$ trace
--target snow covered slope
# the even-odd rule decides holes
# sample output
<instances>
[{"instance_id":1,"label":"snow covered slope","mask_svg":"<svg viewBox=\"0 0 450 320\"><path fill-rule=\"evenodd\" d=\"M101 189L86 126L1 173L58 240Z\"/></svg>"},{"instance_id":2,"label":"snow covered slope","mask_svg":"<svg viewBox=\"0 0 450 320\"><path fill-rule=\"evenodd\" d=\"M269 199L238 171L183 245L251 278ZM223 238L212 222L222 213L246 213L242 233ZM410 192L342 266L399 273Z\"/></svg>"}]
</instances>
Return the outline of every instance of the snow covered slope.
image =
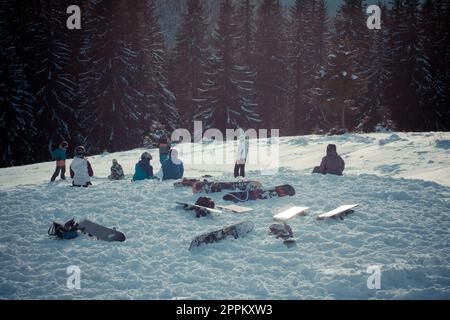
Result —
<instances>
[{"instance_id":1,"label":"snow covered slope","mask_svg":"<svg viewBox=\"0 0 450 320\"><path fill-rule=\"evenodd\" d=\"M171 182L148 181L133 183L129 181L135 164L143 150L138 150L90 157L95 173L92 189L68 188L69 182L48 183L55 163L45 163L0 170L0 298L125 299L229 299L236 298L281 299L328 298L335 299L450 298L450 133L381 133L360 135L280 137L280 168L276 176L262 176L255 165L248 165L248 178L258 180L267 186L289 183L298 191L294 197L255 201L244 204L255 208L254 212L243 214L224 213L200 219L195 218L193 213L177 209L174 201L196 201L190 189L175 189ZM68 241L51 240L45 233L53 220L64 221L73 218L87 218L107 226L114 226L127 235L125 243L106 243L83 237ZM187 250L193 236L245 220L253 221L256 227L246 238L226 240L220 243L204 246L193 252ZM290 223L298 247L288 248L267 233L274 214L290 206L305 206L310 208L306 216L293 219ZM328 143L336 143L347 165L344 177L311 175L312 167L319 164ZM185 172L189 178L209 173L219 180L232 180L233 165L190 165L186 163ZM341 205L359 202L360 207L343 221L316 221L317 215ZM81 270L81 290L66 289L66 267L77 264ZM118 159L127 174L127 181L111 182L106 179L112 158ZM381 290L367 289L368 266L378 266L381 270ZM221 194L212 194L215 203L223 203ZM190 152L183 152L183 157L188 160ZM159 163L154 162L155 172L159 171ZM150 150L155 160L158 150Z\"/></svg>"}]
</instances>

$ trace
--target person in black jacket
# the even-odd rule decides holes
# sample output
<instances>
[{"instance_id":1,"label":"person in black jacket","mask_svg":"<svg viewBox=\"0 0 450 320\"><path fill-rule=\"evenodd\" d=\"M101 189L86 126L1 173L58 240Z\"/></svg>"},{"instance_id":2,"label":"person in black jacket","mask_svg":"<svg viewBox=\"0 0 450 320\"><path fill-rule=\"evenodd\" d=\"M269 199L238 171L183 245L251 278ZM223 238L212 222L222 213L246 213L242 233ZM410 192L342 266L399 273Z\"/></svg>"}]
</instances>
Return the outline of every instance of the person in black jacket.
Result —
<instances>
[{"instance_id":1,"label":"person in black jacket","mask_svg":"<svg viewBox=\"0 0 450 320\"><path fill-rule=\"evenodd\" d=\"M336 145L330 143L327 147L327 154L322 160L320 166L314 168L313 173L330 174L338 175L342 175L345 168L345 163L343 159L337 154Z\"/></svg>"}]
</instances>

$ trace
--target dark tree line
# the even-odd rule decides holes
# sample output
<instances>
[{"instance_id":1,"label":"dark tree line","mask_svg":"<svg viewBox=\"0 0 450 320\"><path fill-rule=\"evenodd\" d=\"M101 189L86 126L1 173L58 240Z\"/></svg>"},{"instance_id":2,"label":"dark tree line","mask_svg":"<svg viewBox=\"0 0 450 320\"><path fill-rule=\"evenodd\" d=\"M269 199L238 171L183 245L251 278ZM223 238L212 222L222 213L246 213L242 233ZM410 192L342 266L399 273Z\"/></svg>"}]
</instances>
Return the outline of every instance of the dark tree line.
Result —
<instances>
[{"instance_id":1,"label":"dark tree line","mask_svg":"<svg viewBox=\"0 0 450 320\"><path fill-rule=\"evenodd\" d=\"M291 7L285 7L277 0L221 0L218 16L210 29L203 0L185 0L185 10L172 48L166 46L156 11L159 0L70 0L4 0L0 8L0 167L49 160L50 151L63 139L72 145L85 144L91 153L107 151L112 152L139 147L150 130L160 129L170 131L178 127L193 129L193 120L202 120L205 128L280 128L282 134L302 134L326 132L331 130L371 132L380 127L404 131L449 130L450 47L449 30L450 5L448 0L393 0L386 6L382 5L382 30L368 30L366 26L366 3L361 0L343 0L335 17L328 17L327 0L296 0ZM66 29L66 7L75 4L81 7L82 14L82 30Z\"/></svg>"},{"instance_id":2,"label":"dark tree line","mask_svg":"<svg viewBox=\"0 0 450 320\"><path fill-rule=\"evenodd\" d=\"M64 139L73 147L80 144L85 144L90 152L117 151L139 146L150 129L157 127L168 130L178 127L179 116L175 107L175 97L168 87L166 52L163 36L160 30L153 0L134 1L118 0L51 1L47 0L5 0L0 7L0 28L1 58L0 75L1 109L0 120L2 135L0 166L7 166L49 160L51 151ZM79 5L82 13L82 30L68 30L66 26L67 7L74 4Z\"/></svg>"}]
</instances>

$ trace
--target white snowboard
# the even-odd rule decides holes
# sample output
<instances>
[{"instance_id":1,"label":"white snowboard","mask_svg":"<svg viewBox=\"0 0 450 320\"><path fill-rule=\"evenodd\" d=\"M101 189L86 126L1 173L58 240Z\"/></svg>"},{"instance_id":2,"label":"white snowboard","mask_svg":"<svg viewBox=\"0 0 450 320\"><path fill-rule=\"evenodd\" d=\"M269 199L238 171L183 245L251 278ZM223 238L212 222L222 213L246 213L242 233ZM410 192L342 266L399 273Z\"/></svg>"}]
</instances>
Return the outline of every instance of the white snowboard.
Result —
<instances>
[{"instance_id":1,"label":"white snowboard","mask_svg":"<svg viewBox=\"0 0 450 320\"><path fill-rule=\"evenodd\" d=\"M279 221L284 222L289 220L298 215L302 215L305 211L309 209L308 207L293 207L278 213L272 218L276 221Z\"/></svg>"},{"instance_id":2,"label":"white snowboard","mask_svg":"<svg viewBox=\"0 0 450 320\"><path fill-rule=\"evenodd\" d=\"M235 213L244 213L249 212L254 210L253 208L236 205L232 204L233 205L220 205L216 206L217 208L225 210L234 212Z\"/></svg>"},{"instance_id":3,"label":"white snowboard","mask_svg":"<svg viewBox=\"0 0 450 320\"><path fill-rule=\"evenodd\" d=\"M222 211L220 210L215 209L206 207L193 204L180 202L175 202L179 205L183 207L185 206L193 208L198 208L203 209L209 212L216 213L222 213Z\"/></svg>"},{"instance_id":4,"label":"white snowboard","mask_svg":"<svg viewBox=\"0 0 450 320\"><path fill-rule=\"evenodd\" d=\"M317 219L320 220L328 219L331 218L339 216L343 217L342 216L342 214L357 207L359 205L357 204L354 204L350 205L344 205L337 208L333 210L319 215Z\"/></svg>"}]
</instances>

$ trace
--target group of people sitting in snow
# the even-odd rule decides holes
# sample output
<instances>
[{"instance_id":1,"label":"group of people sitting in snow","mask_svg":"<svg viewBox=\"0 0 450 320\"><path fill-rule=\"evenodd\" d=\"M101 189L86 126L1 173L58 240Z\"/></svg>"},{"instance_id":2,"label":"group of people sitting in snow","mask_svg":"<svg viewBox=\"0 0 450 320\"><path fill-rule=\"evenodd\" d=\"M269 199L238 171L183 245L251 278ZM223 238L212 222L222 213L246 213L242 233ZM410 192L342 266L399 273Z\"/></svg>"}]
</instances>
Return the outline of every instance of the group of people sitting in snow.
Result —
<instances>
[{"instance_id":1,"label":"group of people sitting in snow","mask_svg":"<svg viewBox=\"0 0 450 320\"><path fill-rule=\"evenodd\" d=\"M158 143L162 175L162 180L175 180L183 178L184 172L183 162L179 159L177 150L172 149L170 138L163 136ZM72 185L76 187L88 187L91 183L90 179L93 175L93 170L91 164L86 158L86 149L82 146L77 146L75 150L74 158L70 166L70 175L73 180ZM312 173L342 175L345 168L345 161L338 155L336 145L329 144L326 151L326 155L322 160L320 166L315 167ZM152 157L150 153L144 152L135 166L135 172L131 181L137 181L151 179L160 179L153 172L153 168L151 164ZM68 147L68 143L64 140L55 151L51 154L56 162L56 168L51 180L52 183L60 173L61 179L66 180L65 176L66 168L66 154ZM239 141L238 154L234 170L234 177L245 177L245 164L248 156L249 142L245 137L241 136ZM112 159L111 175L107 177L111 180L121 180L125 178L123 169L116 159Z\"/></svg>"},{"instance_id":2,"label":"group of people sitting in snow","mask_svg":"<svg viewBox=\"0 0 450 320\"><path fill-rule=\"evenodd\" d=\"M170 138L163 137L158 141L158 146L160 153L160 157L162 176L162 180L172 180L181 179L184 174L184 169L183 162L179 159L177 150L171 148ZM92 185L90 179L94 174L91 164L86 158L86 149L82 146L75 147L74 158L70 166L70 177L73 179L72 186L77 187L87 187ZM153 172L153 168L150 162L152 159L151 153L144 152L135 166L135 172L133 176L132 181L152 179L159 179ZM66 170L66 164L68 144L66 141L62 141L58 148L53 151L52 156L56 163L56 168L54 173L50 179L53 183L59 174L62 180L66 180L65 174ZM111 180L121 180L125 178L123 169L116 159L112 159L111 173L107 178Z\"/></svg>"}]
</instances>

